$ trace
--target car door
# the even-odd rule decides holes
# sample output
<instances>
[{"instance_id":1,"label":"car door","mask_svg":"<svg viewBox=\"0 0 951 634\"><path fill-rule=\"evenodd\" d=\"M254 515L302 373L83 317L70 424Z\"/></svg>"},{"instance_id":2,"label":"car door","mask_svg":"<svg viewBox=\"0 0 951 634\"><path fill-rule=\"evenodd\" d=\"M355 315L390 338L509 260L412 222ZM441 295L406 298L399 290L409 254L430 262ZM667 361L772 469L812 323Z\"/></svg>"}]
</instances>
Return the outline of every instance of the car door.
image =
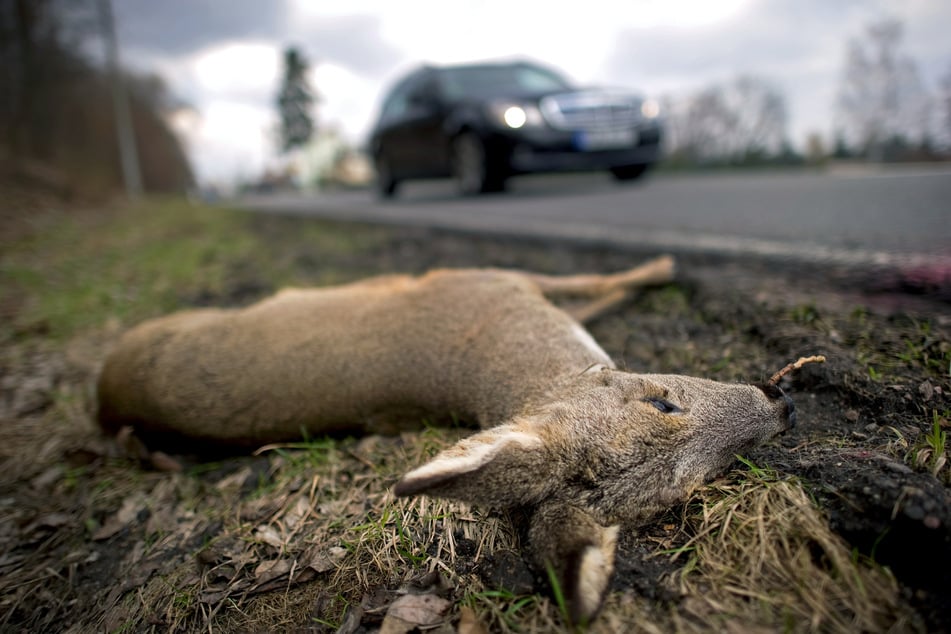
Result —
<instances>
[{"instance_id":1,"label":"car door","mask_svg":"<svg viewBox=\"0 0 951 634\"><path fill-rule=\"evenodd\" d=\"M373 135L372 146L373 157L375 161L385 163L394 176L398 178L409 175L412 169L410 157L405 141L408 105L407 99L412 83L412 76L396 85L386 98L381 109L381 113Z\"/></svg>"},{"instance_id":2,"label":"car door","mask_svg":"<svg viewBox=\"0 0 951 634\"><path fill-rule=\"evenodd\" d=\"M428 73L419 77L410 88L407 99L409 112L407 137L408 151L412 153L412 161L419 169L422 176L442 176L448 174L448 141L446 135L444 122L448 112L448 105L441 91L435 73Z\"/></svg>"}]
</instances>

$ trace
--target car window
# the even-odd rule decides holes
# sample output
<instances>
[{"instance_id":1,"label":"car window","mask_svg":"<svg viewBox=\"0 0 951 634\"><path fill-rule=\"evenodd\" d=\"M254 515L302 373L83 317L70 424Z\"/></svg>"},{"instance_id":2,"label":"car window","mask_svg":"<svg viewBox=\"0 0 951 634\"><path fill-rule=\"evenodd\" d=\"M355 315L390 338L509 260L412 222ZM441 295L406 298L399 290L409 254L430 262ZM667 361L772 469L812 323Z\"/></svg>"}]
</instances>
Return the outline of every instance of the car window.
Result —
<instances>
[{"instance_id":1,"label":"car window","mask_svg":"<svg viewBox=\"0 0 951 634\"><path fill-rule=\"evenodd\" d=\"M396 86L385 100L381 110L381 114L380 118L381 122L389 122L401 118L406 112L408 108L409 96L411 92L416 84L414 76L406 79Z\"/></svg>"},{"instance_id":2,"label":"car window","mask_svg":"<svg viewBox=\"0 0 951 634\"><path fill-rule=\"evenodd\" d=\"M380 113L380 121L385 122L400 118L406 110L408 90L406 84L397 87L383 103L383 107Z\"/></svg>"},{"instance_id":3,"label":"car window","mask_svg":"<svg viewBox=\"0 0 951 634\"><path fill-rule=\"evenodd\" d=\"M571 89L571 84L555 73L543 68L529 65L474 66L443 69L442 81L446 94L452 99L521 95Z\"/></svg>"},{"instance_id":4,"label":"car window","mask_svg":"<svg viewBox=\"0 0 951 634\"><path fill-rule=\"evenodd\" d=\"M408 92L407 100L410 107L422 103L433 103L439 99L439 87L434 77L426 75L413 82Z\"/></svg>"},{"instance_id":5,"label":"car window","mask_svg":"<svg viewBox=\"0 0 951 634\"><path fill-rule=\"evenodd\" d=\"M380 123L389 123L402 118L411 110L418 107L421 102L428 101L435 102L439 97L439 87L431 72L420 72L407 77L394 88L385 100L381 109Z\"/></svg>"}]
</instances>

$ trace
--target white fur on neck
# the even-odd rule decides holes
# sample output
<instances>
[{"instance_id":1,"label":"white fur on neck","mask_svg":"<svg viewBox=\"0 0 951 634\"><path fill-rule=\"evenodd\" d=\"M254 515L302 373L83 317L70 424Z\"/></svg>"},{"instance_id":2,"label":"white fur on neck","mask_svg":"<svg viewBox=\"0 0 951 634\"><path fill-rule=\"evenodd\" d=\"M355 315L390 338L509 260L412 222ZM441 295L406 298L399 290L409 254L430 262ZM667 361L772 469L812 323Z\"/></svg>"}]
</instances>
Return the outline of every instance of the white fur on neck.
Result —
<instances>
[{"instance_id":1,"label":"white fur on neck","mask_svg":"<svg viewBox=\"0 0 951 634\"><path fill-rule=\"evenodd\" d=\"M586 349L599 358L600 362L614 370L615 365L609 356L597 343L590 334L579 324L576 323L572 325L572 333L579 342L583 344Z\"/></svg>"}]
</instances>

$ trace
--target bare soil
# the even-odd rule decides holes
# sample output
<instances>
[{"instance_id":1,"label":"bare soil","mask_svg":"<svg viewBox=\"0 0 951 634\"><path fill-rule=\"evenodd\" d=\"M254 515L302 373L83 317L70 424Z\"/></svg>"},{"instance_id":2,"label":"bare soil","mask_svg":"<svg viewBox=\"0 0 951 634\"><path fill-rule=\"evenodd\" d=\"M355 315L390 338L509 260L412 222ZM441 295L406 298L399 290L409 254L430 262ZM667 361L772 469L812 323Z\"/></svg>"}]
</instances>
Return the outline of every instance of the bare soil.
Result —
<instances>
[{"instance_id":1,"label":"bare soil","mask_svg":"<svg viewBox=\"0 0 951 634\"><path fill-rule=\"evenodd\" d=\"M394 437L321 440L213 462L189 462L184 473L164 473L120 457L90 422L91 387L99 362L120 328L108 323L66 343L49 340L40 325L4 338L0 371L0 631L371 631L545 630L565 626L543 580L518 555L516 526L493 511L420 501L394 501L388 489L403 471L466 431L428 428ZM862 271L680 254L677 283L645 292L589 328L620 365L636 371L682 373L724 380L763 381L787 362L808 354L824 354L828 363L807 366L782 384L796 401L798 427L745 457L747 463L688 503L622 537L612 596L594 628L648 631L745 630L846 631L857 622L864 631L951 631L951 479L940 435L948 430L951 410L951 313L946 287L910 285L901 271ZM770 587L754 582L734 593L735 604L703 600L716 585L690 581L691 568L704 564L697 535L712 529L721 543L739 520L727 518L709 530L696 519L747 493L750 481L762 492L793 482L847 558L884 583L889 600L860 596L844 621L802 616L792 598L774 609L769 602ZM421 272L433 267L490 266L567 273L621 270L655 254L589 244L551 243L411 229L348 227L345 231L378 233L370 248L324 253L298 238L301 219L261 216L247 221L257 239L315 283L397 271ZM265 274L236 262L225 287L182 298L182 305L245 305L276 290ZM807 563L839 580L824 542L813 537L805 541ZM777 536L806 529L776 518ZM852 613L880 610L865 622Z\"/></svg>"}]
</instances>

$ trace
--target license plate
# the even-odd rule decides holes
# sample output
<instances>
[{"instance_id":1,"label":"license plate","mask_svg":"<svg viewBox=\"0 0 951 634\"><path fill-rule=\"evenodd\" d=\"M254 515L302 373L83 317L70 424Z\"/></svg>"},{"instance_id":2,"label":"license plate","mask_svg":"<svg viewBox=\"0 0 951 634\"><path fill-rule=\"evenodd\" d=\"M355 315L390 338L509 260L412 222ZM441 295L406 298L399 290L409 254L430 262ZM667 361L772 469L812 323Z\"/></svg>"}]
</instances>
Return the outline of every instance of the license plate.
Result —
<instances>
[{"instance_id":1,"label":"license plate","mask_svg":"<svg viewBox=\"0 0 951 634\"><path fill-rule=\"evenodd\" d=\"M588 130L576 131L574 140L576 146L579 150L586 151L591 151L631 147L636 144L636 131L633 129L612 129L608 130Z\"/></svg>"}]
</instances>

